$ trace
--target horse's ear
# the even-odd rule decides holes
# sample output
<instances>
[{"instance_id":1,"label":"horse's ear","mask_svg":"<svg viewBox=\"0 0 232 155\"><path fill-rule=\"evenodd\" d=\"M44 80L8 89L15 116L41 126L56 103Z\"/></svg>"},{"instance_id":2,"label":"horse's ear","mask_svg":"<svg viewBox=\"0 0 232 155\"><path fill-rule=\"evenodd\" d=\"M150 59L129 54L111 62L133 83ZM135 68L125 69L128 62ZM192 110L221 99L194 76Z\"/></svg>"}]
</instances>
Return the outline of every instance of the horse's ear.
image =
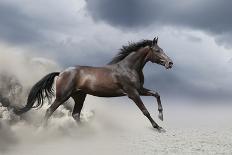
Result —
<instances>
[{"instance_id":1,"label":"horse's ear","mask_svg":"<svg viewBox=\"0 0 232 155\"><path fill-rule=\"evenodd\" d=\"M158 36L156 39L156 36L153 40L153 44L157 44L158 42Z\"/></svg>"}]
</instances>

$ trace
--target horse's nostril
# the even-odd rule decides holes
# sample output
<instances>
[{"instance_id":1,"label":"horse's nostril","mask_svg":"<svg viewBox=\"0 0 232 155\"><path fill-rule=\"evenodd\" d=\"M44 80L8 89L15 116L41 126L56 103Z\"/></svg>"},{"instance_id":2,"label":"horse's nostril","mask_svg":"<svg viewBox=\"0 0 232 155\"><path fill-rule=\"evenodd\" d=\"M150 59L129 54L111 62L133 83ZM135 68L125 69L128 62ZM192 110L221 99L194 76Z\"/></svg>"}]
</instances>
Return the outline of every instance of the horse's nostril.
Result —
<instances>
[{"instance_id":1,"label":"horse's nostril","mask_svg":"<svg viewBox=\"0 0 232 155\"><path fill-rule=\"evenodd\" d=\"M169 62L169 66L172 66L173 64L173 62Z\"/></svg>"}]
</instances>

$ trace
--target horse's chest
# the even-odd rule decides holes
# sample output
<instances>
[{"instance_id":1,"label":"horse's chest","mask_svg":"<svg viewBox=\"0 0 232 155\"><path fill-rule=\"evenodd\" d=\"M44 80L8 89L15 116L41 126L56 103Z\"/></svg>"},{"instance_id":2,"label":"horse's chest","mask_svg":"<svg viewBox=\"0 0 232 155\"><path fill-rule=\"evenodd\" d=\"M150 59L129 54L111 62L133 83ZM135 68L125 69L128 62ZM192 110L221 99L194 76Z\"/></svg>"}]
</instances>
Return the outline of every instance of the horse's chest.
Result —
<instances>
[{"instance_id":1,"label":"horse's chest","mask_svg":"<svg viewBox=\"0 0 232 155\"><path fill-rule=\"evenodd\" d=\"M124 74L119 77L120 81L123 85L128 85L132 86L136 88L140 88L141 82L140 76L139 76L137 72L133 71L129 71Z\"/></svg>"}]
</instances>

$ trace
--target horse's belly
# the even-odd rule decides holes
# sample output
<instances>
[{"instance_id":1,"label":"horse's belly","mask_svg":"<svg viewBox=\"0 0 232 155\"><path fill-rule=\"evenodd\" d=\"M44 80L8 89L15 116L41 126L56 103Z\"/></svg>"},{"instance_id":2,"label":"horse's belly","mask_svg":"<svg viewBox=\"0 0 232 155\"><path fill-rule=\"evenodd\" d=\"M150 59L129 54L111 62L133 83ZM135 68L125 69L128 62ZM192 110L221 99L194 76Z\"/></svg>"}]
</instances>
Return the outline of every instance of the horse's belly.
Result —
<instances>
[{"instance_id":1,"label":"horse's belly","mask_svg":"<svg viewBox=\"0 0 232 155\"><path fill-rule=\"evenodd\" d=\"M94 91L89 90L85 91L86 93L94 96L103 97L114 97L125 96L125 92L124 94L123 91L119 90L115 91L107 91L109 92L105 91Z\"/></svg>"},{"instance_id":2,"label":"horse's belly","mask_svg":"<svg viewBox=\"0 0 232 155\"><path fill-rule=\"evenodd\" d=\"M115 97L124 96L125 94L122 90L118 89L119 90L106 89L102 90L104 89L81 89L82 91L86 93L94 96L105 97Z\"/></svg>"},{"instance_id":3,"label":"horse's belly","mask_svg":"<svg viewBox=\"0 0 232 155\"><path fill-rule=\"evenodd\" d=\"M91 81L91 80L87 82L80 87L79 87L80 89L88 94L101 97L112 97L123 96L125 95L124 91L120 88L119 87L117 84L112 81L103 80L99 81Z\"/></svg>"}]
</instances>

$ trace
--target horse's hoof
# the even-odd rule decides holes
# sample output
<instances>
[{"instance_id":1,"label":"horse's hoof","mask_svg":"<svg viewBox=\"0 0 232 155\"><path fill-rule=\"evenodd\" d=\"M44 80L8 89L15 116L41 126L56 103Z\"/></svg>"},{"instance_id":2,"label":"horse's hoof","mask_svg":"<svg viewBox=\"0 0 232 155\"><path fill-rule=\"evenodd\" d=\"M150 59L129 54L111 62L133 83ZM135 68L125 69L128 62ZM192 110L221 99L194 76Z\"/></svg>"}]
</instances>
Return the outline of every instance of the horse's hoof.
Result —
<instances>
[{"instance_id":1,"label":"horse's hoof","mask_svg":"<svg viewBox=\"0 0 232 155\"><path fill-rule=\"evenodd\" d=\"M76 114L72 115L73 118L77 124L80 124L81 122L80 118L80 114Z\"/></svg>"},{"instance_id":2,"label":"horse's hoof","mask_svg":"<svg viewBox=\"0 0 232 155\"><path fill-rule=\"evenodd\" d=\"M163 113L161 112L159 112L158 117L162 122L163 120Z\"/></svg>"},{"instance_id":3,"label":"horse's hoof","mask_svg":"<svg viewBox=\"0 0 232 155\"><path fill-rule=\"evenodd\" d=\"M159 126L153 126L155 130L159 132L160 133L165 133L166 131L166 130Z\"/></svg>"},{"instance_id":4,"label":"horse's hoof","mask_svg":"<svg viewBox=\"0 0 232 155\"><path fill-rule=\"evenodd\" d=\"M161 127L157 127L159 128L156 128L159 133L165 133L167 131Z\"/></svg>"}]
</instances>

